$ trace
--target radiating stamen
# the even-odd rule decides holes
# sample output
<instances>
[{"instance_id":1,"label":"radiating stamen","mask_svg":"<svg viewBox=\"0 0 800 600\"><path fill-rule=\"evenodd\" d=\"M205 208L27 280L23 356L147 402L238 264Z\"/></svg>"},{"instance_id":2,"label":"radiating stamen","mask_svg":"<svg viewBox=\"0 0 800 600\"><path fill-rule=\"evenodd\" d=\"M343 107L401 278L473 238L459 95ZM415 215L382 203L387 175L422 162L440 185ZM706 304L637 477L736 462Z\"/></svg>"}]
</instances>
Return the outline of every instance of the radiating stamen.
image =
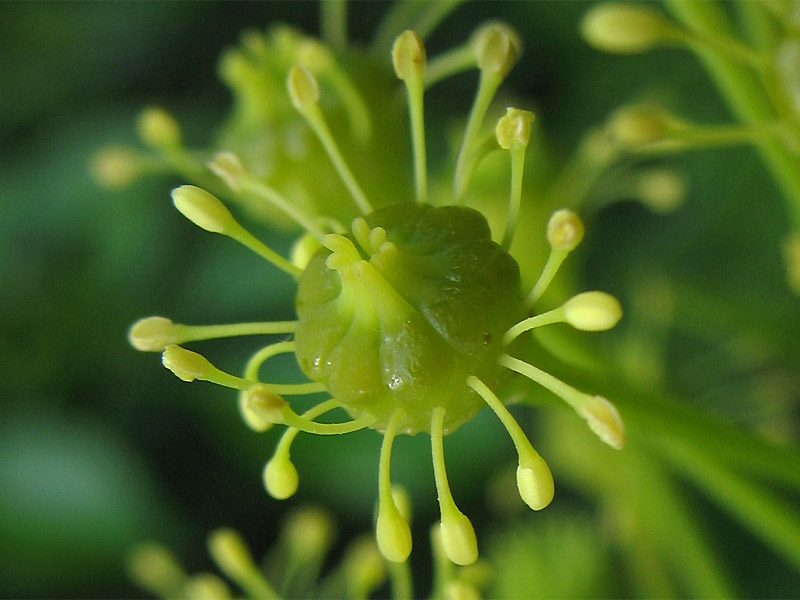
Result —
<instances>
[{"instance_id":1,"label":"radiating stamen","mask_svg":"<svg viewBox=\"0 0 800 600\"><path fill-rule=\"evenodd\" d=\"M299 278L302 272L290 262L267 246L250 233L234 219L230 212L219 199L202 189L191 185L185 185L172 190L172 196L174 205L184 216L198 226L210 232L221 234L236 240L295 278Z\"/></svg>"},{"instance_id":2,"label":"radiating stamen","mask_svg":"<svg viewBox=\"0 0 800 600\"><path fill-rule=\"evenodd\" d=\"M244 391L245 401L250 409L266 421L283 424L305 432L320 435L337 435L354 432L368 427L375 421L375 417L371 415L365 415L347 422L335 423L318 423L295 413L282 397L271 390L269 386L259 383L252 384Z\"/></svg>"},{"instance_id":3,"label":"radiating stamen","mask_svg":"<svg viewBox=\"0 0 800 600\"><path fill-rule=\"evenodd\" d=\"M585 331L604 331L613 328L622 316L622 311L618 301L612 296L604 292L592 291L579 294L570 299L560 307L525 319L510 328L503 338L503 344L507 345L524 332L549 324L565 322L577 329Z\"/></svg>"},{"instance_id":4,"label":"radiating stamen","mask_svg":"<svg viewBox=\"0 0 800 600\"><path fill-rule=\"evenodd\" d=\"M265 466L263 477L266 490L273 497L280 500L288 498L294 494L297 488L299 479L297 471L290 459L290 447L300 430L289 426L284 432L280 440L276 446L272 457ZM336 400L332 398L315 406L303 413L302 418L311 420L342 405Z\"/></svg>"},{"instance_id":5,"label":"radiating stamen","mask_svg":"<svg viewBox=\"0 0 800 600\"><path fill-rule=\"evenodd\" d=\"M474 152L479 136L480 128L494 95L502 81L518 57L520 44L518 37L509 27L498 23L491 23L477 32L472 41L480 74L479 85L468 120L457 159L454 181L454 194L456 202L460 202L467 188L469 167L474 158Z\"/></svg>"},{"instance_id":6,"label":"radiating stamen","mask_svg":"<svg viewBox=\"0 0 800 600\"><path fill-rule=\"evenodd\" d=\"M522 192L522 181L524 169L525 155L530 138L531 126L535 116L531 112L509 107L505 116L499 120L495 131L497 141L501 148L509 150L511 158L511 187L506 229L502 243L504 249L509 250L513 241L517 226Z\"/></svg>"},{"instance_id":7,"label":"radiating stamen","mask_svg":"<svg viewBox=\"0 0 800 600\"><path fill-rule=\"evenodd\" d=\"M340 177L363 214L371 213L373 208L346 163L329 129L318 103L319 97L318 85L313 75L302 66L296 65L290 69L287 81L287 87L293 103L297 110L306 120L326 150Z\"/></svg>"},{"instance_id":8,"label":"radiating stamen","mask_svg":"<svg viewBox=\"0 0 800 600\"><path fill-rule=\"evenodd\" d=\"M431 424L431 443L434 473L441 515L441 527L442 541L448 558L453 562L460 565L468 565L474 563L478 556L477 541L474 530L470 521L458 508L455 503L447 479L443 445L445 408L438 407L433 410Z\"/></svg>"},{"instance_id":9,"label":"radiating stamen","mask_svg":"<svg viewBox=\"0 0 800 600\"><path fill-rule=\"evenodd\" d=\"M169 550L157 543L149 542L137 546L131 553L127 562L127 570L130 578L140 587L152 593L158 598L167 598L180 597L183 593L183 589L188 576Z\"/></svg>"},{"instance_id":10,"label":"radiating stamen","mask_svg":"<svg viewBox=\"0 0 800 600\"><path fill-rule=\"evenodd\" d=\"M325 233L308 214L299 207L296 202L291 202L276 190L249 174L237 156L231 152L220 152L215 155L207 165L209 169L222 179L235 192L254 197L255 200L267 202L281 211L320 241Z\"/></svg>"},{"instance_id":11,"label":"radiating stamen","mask_svg":"<svg viewBox=\"0 0 800 600\"><path fill-rule=\"evenodd\" d=\"M616 408L606 399L600 396L593 396L580 391L572 387L548 373L528 363L507 355L502 355L499 360L499 364L528 378L549 390L570 405L587 423L603 442L616 449L623 448L625 441L625 433L624 424Z\"/></svg>"},{"instance_id":12,"label":"radiating stamen","mask_svg":"<svg viewBox=\"0 0 800 600\"><path fill-rule=\"evenodd\" d=\"M163 351L167 345L196 341L252 335L284 334L291 333L296 329L297 321L257 322L198 326L182 324L177 324L166 318L157 316L153 316L140 319L131 326L128 335L128 340L133 347L141 351Z\"/></svg>"},{"instance_id":13,"label":"radiating stamen","mask_svg":"<svg viewBox=\"0 0 800 600\"><path fill-rule=\"evenodd\" d=\"M421 39L414 31L406 30L396 39L392 52L393 65L398 78L404 81L407 90L409 114L411 124L414 155L414 162L417 202L427 202L427 175L423 109L424 81L426 61L426 52Z\"/></svg>"},{"instance_id":14,"label":"radiating stamen","mask_svg":"<svg viewBox=\"0 0 800 600\"><path fill-rule=\"evenodd\" d=\"M560 209L553 213L547 227L547 236L551 249L547 262L540 276L526 300L526 307L530 309L541 298L557 272L560 266L569 254L582 240L584 232L584 226L577 214L567 209Z\"/></svg>"},{"instance_id":15,"label":"radiating stamen","mask_svg":"<svg viewBox=\"0 0 800 600\"><path fill-rule=\"evenodd\" d=\"M517 450L519 457L519 464L517 470L517 485L522 499L532 510L540 510L549 505L553 498L554 492L554 484L552 474L546 462L535 450L519 425L508 410L492 391L479 379L473 375L467 378L467 384L482 397L499 418L507 430Z\"/></svg>"},{"instance_id":16,"label":"radiating stamen","mask_svg":"<svg viewBox=\"0 0 800 600\"><path fill-rule=\"evenodd\" d=\"M225 528L216 530L209 536L208 543L209 553L222 572L239 586L252 598L276 599L279 597L275 590L253 559L249 549L239 533L232 529Z\"/></svg>"},{"instance_id":17,"label":"radiating stamen","mask_svg":"<svg viewBox=\"0 0 800 600\"><path fill-rule=\"evenodd\" d=\"M387 560L395 562L404 562L410 554L412 546L412 541L410 528L398 509L393 498L390 473L391 450L398 426L404 414L399 410L394 413L386 427L380 453L378 490L379 494L378 503L378 513L376 527L376 539L381 553Z\"/></svg>"}]
</instances>

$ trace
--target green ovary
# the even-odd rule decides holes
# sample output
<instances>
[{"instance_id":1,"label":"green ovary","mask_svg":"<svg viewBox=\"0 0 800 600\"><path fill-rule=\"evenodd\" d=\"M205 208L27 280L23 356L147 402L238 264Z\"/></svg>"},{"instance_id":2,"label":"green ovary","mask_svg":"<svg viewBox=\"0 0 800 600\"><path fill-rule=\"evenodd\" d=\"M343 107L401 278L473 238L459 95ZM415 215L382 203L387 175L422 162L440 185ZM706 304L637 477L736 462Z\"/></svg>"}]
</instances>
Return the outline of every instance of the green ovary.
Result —
<instances>
[{"instance_id":1,"label":"green ovary","mask_svg":"<svg viewBox=\"0 0 800 600\"><path fill-rule=\"evenodd\" d=\"M512 257L491 240L488 225L481 214L463 207L434 207L418 204L404 204L381 209L366 217L368 226L385 228L389 250L364 252L344 266L337 263L333 269L327 266L331 251L326 248L314 255L300 281L297 297L299 322L296 334L296 356L307 377L320 383L356 417L366 414L376 417L373 427L382 431L396 410L403 409L405 416L398 429L407 433L430 431L431 413L437 406L446 408L445 430L452 430L471 418L484 403L466 384L468 375L476 375L492 386L498 378L497 360L502 350L502 335L523 313L518 266Z\"/></svg>"}]
</instances>

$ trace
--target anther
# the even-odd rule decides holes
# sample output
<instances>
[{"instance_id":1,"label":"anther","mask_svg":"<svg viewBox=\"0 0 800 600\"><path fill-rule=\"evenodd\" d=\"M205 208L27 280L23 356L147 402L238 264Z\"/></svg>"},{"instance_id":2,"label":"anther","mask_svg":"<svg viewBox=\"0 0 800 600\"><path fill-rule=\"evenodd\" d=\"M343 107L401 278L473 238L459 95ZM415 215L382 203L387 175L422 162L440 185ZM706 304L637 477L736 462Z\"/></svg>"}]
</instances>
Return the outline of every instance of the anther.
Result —
<instances>
[{"instance_id":1,"label":"anther","mask_svg":"<svg viewBox=\"0 0 800 600\"><path fill-rule=\"evenodd\" d=\"M647 51L662 43L676 39L677 28L658 12L645 6L617 3L604 3L591 8L583 18L581 25L581 33L588 43L598 49L614 53L637 53Z\"/></svg>"},{"instance_id":2,"label":"anther","mask_svg":"<svg viewBox=\"0 0 800 600\"><path fill-rule=\"evenodd\" d=\"M184 585L184 594L187 600L226 600L233 597L230 589L227 583L222 579L216 575L211 573L200 573L190 577Z\"/></svg>"},{"instance_id":3,"label":"anther","mask_svg":"<svg viewBox=\"0 0 800 600\"><path fill-rule=\"evenodd\" d=\"M183 587L186 580L186 574L171 552L157 543L149 542L137 546L130 555L127 562L127 569L130 577L137 585L149 591L158 597L165 598L180 596L183 592Z\"/></svg>"},{"instance_id":4,"label":"anther","mask_svg":"<svg viewBox=\"0 0 800 600\"><path fill-rule=\"evenodd\" d=\"M535 117L531 112L509 107L506 114L498 121L495 131L496 138L500 147L509 151L511 158L511 186L506 229L502 243L503 248L507 250L511 247L517 226L521 201L525 154L530 139L531 125Z\"/></svg>"},{"instance_id":5,"label":"anther","mask_svg":"<svg viewBox=\"0 0 800 600\"><path fill-rule=\"evenodd\" d=\"M256 564L245 542L239 533L229 528L223 528L215 531L209 536L208 543L209 553L221 571L254 598L274 598L278 597L273 587L266 579L260 569Z\"/></svg>"},{"instance_id":6,"label":"anther","mask_svg":"<svg viewBox=\"0 0 800 600\"><path fill-rule=\"evenodd\" d=\"M137 128L138 134L143 143L154 148L168 150L180 147L181 143L181 133L180 128L176 120L168 112L161 108L155 107L151 107L143 111L140 115L137 122Z\"/></svg>"},{"instance_id":7,"label":"anther","mask_svg":"<svg viewBox=\"0 0 800 600\"><path fill-rule=\"evenodd\" d=\"M560 209L553 213L547 227L547 238L551 248L551 252L539 278L530 293L526 301L527 308L531 308L542 296L556 274L560 266L569 254L582 240L584 232L584 226L577 214L567 209Z\"/></svg>"},{"instance_id":8,"label":"anther","mask_svg":"<svg viewBox=\"0 0 800 600\"><path fill-rule=\"evenodd\" d=\"M404 415L402 411L397 410L391 418L386 428L380 452L379 467L379 483L378 511L376 527L376 540L381 553L387 560L394 562L404 562L410 554L412 547L412 540L409 526L395 503L392 491L390 471L391 452L394 439L398 426Z\"/></svg>"}]
</instances>

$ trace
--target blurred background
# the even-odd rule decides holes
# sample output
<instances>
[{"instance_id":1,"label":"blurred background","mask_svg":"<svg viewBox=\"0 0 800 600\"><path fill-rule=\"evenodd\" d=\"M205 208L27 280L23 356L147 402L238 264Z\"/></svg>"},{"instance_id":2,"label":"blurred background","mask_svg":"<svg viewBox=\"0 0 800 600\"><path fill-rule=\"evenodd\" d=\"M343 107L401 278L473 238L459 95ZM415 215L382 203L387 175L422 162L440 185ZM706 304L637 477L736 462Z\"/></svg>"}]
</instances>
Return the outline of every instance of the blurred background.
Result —
<instances>
[{"instance_id":1,"label":"blurred background","mask_svg":"<svg viewBox=\"0 0 800 600\"><path fill-rule=\"evenodd\" d=\"M284 504L270 499L261 485L261 471L280 432L257 434L243 427L232 392L206 384L185 385L161 367L157 354L136 353L126 342L127 327L141 315L168 315L188 324L293 318L293 287L235 244L197 232L170 206L169 190L183 181L168 176L143 179L122 190L103 190L89 178L91 155L107 143L136 144L135 117L144 106L160 104L179 118L189 145L207 143L231 102L216 74L217 56L246 30L285 21L313 35L319 31L317 3L163 3L5 2L0 8L0 357L0 597L141 597L125 575L125 556L135 543L154 538L171 547L191 571L213 569L204 547L207 532L224 524L238 528L259 557L273 545L286 511L306 503L323 503L336 519L341 543L372 527L380 436L368 431L334 440L305 435L292 450L302 480L297 496ZM797 444L800 321L796 299L785 287L779 241L788 229L783 201L755 153L746 147L658 158L687 181L685 202L668 214L655 214L632 200L596 210L589 221L587 242L574 264L576 287L612 291L634 317L598 347L609 356L635 346L632 372L653 368L664 390L690 399L691 409L711 411L739 427L760 429L783 447ZM496 563L497 597L692 596L704 588L749 597L800 596L800 569L791 538L777 551L734 513L679 475L670 480L683 508L692 512L724 584L705 587L675 576L670 560L630 567L654 548L670 548L669 523L625 545L613 541L628 524L580 461L595 447L563 442L558 433L583 425L524 412L526 423L558 455L552 462L558 493L551 509L530 515L500 501L515 456L503 430L485 413L447 440L448 467L455 497L476 526L484 555ZM635 98L657 98L697 122L725 122L730 116L692 55L670 50L623 57L601 54L584 44L577 29L588 2L475 2L459 7L429 38L429 54L452 47L487 18L502 18L518 28L526 47L506 86L535 112L552 162L564 162L587 129L603 122L616 107ZM412 492L417 544L412 560L421 593L431 584L427 529L438 517L427 437L398 439L392 475ZM448 122L468 112L475 78L469 74L430 100L428 118ZM237 373L258 342L238 340L205 345L220 367ZM350 12L351 37L364 43L388 7L382 3L353 3ZM604 482L628 485L665 467L633 443L627 451L642 459L627 479L611 468ZM797 485L786 485L781 514L796 512ZM258 232L284 253L292 237L264 230ZM647 509L658 515L662 498L656 493Z\"/></svg>"}]
</instances>

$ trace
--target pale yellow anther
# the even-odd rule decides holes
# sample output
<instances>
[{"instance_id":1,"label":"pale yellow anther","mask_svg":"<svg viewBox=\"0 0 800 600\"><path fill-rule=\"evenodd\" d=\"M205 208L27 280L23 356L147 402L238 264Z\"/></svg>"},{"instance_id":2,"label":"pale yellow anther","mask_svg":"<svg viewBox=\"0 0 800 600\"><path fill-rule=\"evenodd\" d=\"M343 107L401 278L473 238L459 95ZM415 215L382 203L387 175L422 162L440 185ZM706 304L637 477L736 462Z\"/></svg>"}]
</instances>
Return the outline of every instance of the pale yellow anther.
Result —
<instances>
[{"instance_id":1,"label":"pale yellow anther","mask_svg":"<svg viewBox=\"0 0 800 600\"><path fill-rule=\"evenodd\" d=\"M577 409L578 414L584 418L591 429L601 440L613 448L620 449L625 445L625 432L624 423L615 406L605 398L601 396L590 396Z\"/></svg>"},{"instance_id":2,"label":"pale yellow anther","mask_svg":"<svg viewBox=\"0 0 800 600\"><path fill-rule=\"evenodd\" d=\"M498 143L501 148L508 150L528 147L531 131L531 125L535 119L534 115L531 111L522 110L512 107L508 107L505 115L498 121L495 132Z\"/></svg>"},{"instance_id":3,"label":"pale yellow anther","mask_svg":"<svg viewBox=\"0 0 800 600\"><path fill-rule=\"evenodd\" d=\"M229 211L220 200L208 192L198 187L190 185L184 185L172 190L173 204L184 216L200 228L213 233L227 233L239 228L238 224Z\"/></svg>"},{"instance_id":4,"label":"pale yellow anther","mask_svg":"<svg viewBox=\"0 0 800 600\"><path fill-rule=\"evenodd\" d=\"M130 578L138 585L161 597L167 597L179 591L184 582L186 575L171 553L160 544L149 542L136 547L131 554L127 562L127 567Z\"/></svg>"},{"instance_id":5,"label":"pale yellow anther","mask_svg":"<svg viewBox=\"0 0 800 600\"><path fill-rule=\"evenodd\" d=\"M445 600L481 600L481 595L475 586L468 582L457 579L448 582L445 587L444 592L444 596Z\"/></svg>"},{"instance_id":6,"label":"pale yellow anther","mask_svg":"<svg viewBox=\"0 0 800 600\"><path fill-rule=\"evenodd\" d=\"M299 63L304 67L315 73L321 73L334 67L336 63L333 53L324 45L317 40L312 38L305 38L298 47L296 55Z\"/></svg>"},{"instance_id":7,"label":"pale yellow anther","mask_svg":"<svg viewBox=\"0 0 800 600\"><path fill-rule=\"evenodd\" d=\"M506 75L514 65L521 54L522 46L520 37L510 26L499 22L492 22L483 26L474 34L472 42L476 57L478 68L483 71L494 73L501 77Z\"/></svg>"},{"instance_id":8,"label":"pale yellow anther","mask_svg":"<svg viewBox=\"0 0 800 600\"><path fill-rule=\"evenodd\" d=\"M237 155L232 152L226 151L217 153L208 164L209 169L222 179L232 190L237 192L241 190L241 182L243 178L247 176L246 170Z\"/></svg>"},{"instance_id":9,"label":"pale yellow anther","mask_svg":"<svg viewBox=\"0 0 800 600\"><path fill-rule=\"evenodd\" d=\"M174 323L169 319L158 316L153 316L140 319L133 324L129 330L128 335L128 342L137 350L144 351L161 352L169 345L175 343L174 333Z\"/></svg>"},{"instance_id":10,"label":"pale yellow anther","mask_svg":"<svg viewBox=\"0 0 800 600\"><path fill-rule=\"evenodd\" d=\"M412 519L412 510L411 497L405 488L400 485L392 485L391 490L392 498L398 511L406 522L411 523Z\"/></svg>"},{"instance_id":11,"label":"pale yellow anther","mask_svg":"<svg viewBox=\"0 0 800 600\"><path fill-rule=\"evenodd\" d=\"M598 291L592 291L579 294L568 300L562 307L564 320L574 328L585 331L603 331L613 328L622 316L622 309L616 298L604 292Z\"/></svg>"},{"instance_id":12,"label":"pale yellow anther","mask_svg":"<svg viewBox=\"0 0 800 600\"><path fill-rule=\"evenodd\" d=\"M554 496L554 482L552 474L545 460L536 452L522 452L520 456L519 464L516 471L517 485L521 498L532 510L541 510L550 504Z\"/></svg>"},{"instance_id":13,"label":"pale yellow anther","mask_svg":"<svg viewBox=\"0 0 800 600\"><path fill-rule=\"evenodd\" d=\"M343 570L348 584L348 589L356 593L348 594L349 598L366 597L385 580L387 572L386 563L377 546L375 540L367 535L356 540L347 550L342 563Z\"/></svg>"},{"instance_id":14,"label":"pale yellow anther","mask_svg":"<svg viewBox=\"0 0 800 600\"><path fill-rule=\"evenodd\" d=\"M376 541L382 555L388 560L394 562L405 562L410 554L412 547L412 539L409 526L395 507L386 505L379 509L376 526Z\"/></svg>"},{"instance_id":15,"label":"pale yellow anther","mask_svg":"<svg viewBox=\"0 0 800 600\"><path fill-rule=\"evenodd\" d=\"M652 169L641 174L636 185L636 190L644 205L656 213L666 213L674 210L682 204L686 193L686 185L683 179L675 172L665 169Z\"/></svg>"},{"instance_id":16,"label":"pale yellow anther","mask_svg":"<svg viewBox=\"0 0 800 600\"><path fill-rule=\"evenodd\" d=\"M226 582L219 577L211 573L201 573L191 577L186 583L184 587L185 597L189 600L226 600L232 597L231 591Z\"/></svg>"},{"instance_id":17,"label":"pale yellow anther","mask_svg":"<svg viewBox=\"0 0 800 600\"><path fill-rule=\"evenodd\" d=\"M423 78L426 60L426 52L422 40L416 32L410 30L406 30L397 37L392 50L392 59L395 72L397 76L401 81L413 77Z\"/></svg>"},{"instance_id":18,"label":"pale yellow anther","mask_svg":"<svg viewBox=\"0 0 800 600\"><path fill-rule=\"evenodd\" d=\"M475 562L478 557L477 539L471 521L462 513L456 509L443 511L441 525L442 542L448 558L454 563L460 565L469 565Z\"/></svg>"},{"instance_id":19,"label":"pale yellow anther","mask_svg":"<svg viewBox=\"0 0 800 600\"><path fill-rule=\"evenodd\" d=\"M547 229L547 239L551 246L555 249L571 251L580 243L583 238L584 232L584 226L581 220L576 213L568 209L559 209L553 213L549 221Z\"/></svg>"},{"instance_id":20,"label":"pale yellow anther","mask_svg":"<svg viewBox=\"0 0 800 600\"><path fill-rule=\"evenodd\" d=\"M295 65L290 69L287 80L287 88L289 92L291 100L296 109L302 112L304 108L310 105L315 105L319 100L319 88L316 79L310 71L304 67L299 65Z\"/></svg>"},{"instance_id":21,"label":"pale yellow anther","mask_svg":"<svg viewBox=\"0 0 800 600\"><path fill-rule=\"evenodd\" d=\"M140 115L137 122L137 131L142 142L149 146L162 149L172 149L180 146L181 142L181 133L180 128L177 122L168 112L161 108L157 107L151 107L143 111Z\"/></svg>"},{"instance_id":22,"label":"pale yellow anther","mask_svg":"<svg viewBox=\"0 0 800 600\"><path fill-rule=\"evenodd\" d=\"M611 137L624 147L634 147L657 142L666 138L674 126L675 120L666 110L655 106L645 105L631 105L619 109L611 116L608 126Z\"/></svg>"},{"instance_id":23,"label":"pale yellow anther","mask_svg":"<svg viewBox=\"0 0 800 600\"><path fill-rule=\"evenodd\" d=\"M257 417L267 422L275 424L282 423L284 419L284 412L288 405L282 396L270 390L265 385L256 383L246 389L242 393L244 397L244 402L248 408L254 412Z\"/></svg>"},{"instance_id":24,"label":"pale yellow anther","mask_svg":"<svg viewBox=\"0 0 800 600\"><path fill-rule=\"evenodd\" d=\"M110 146L101 149L92 157L89 168L93 178L98 184L110 188L116 188L123 187L133 182L143 171L143 159L131 149L119 146Z\"/></svg>"},{"instance_id":25,"label":"pale yellow anther","mask_svg":"<svg viewBox=\"0 0 800 600\"><path fill-rule=\"evenodd\" d=\"M172 344L166 347L162 354L162 364L176 375L180 379L187 382L191 382L197 379L204 379L212 373L216 371L215 367L203 356L195 352L186 349L180 346Z\"/></svg>"},{"instance_id":26,"label":"pale yellow anther","mask_svg":"<svg viewBox=\"0 0 800 600\"><path fill-rule=\"evenodd\" d=\"M263 475L263 479L266 490L274 499L283 500L289 498L296 492L299 484L299 476L296 468L290 459L287 453L276 453L266 464Z\"/></svg>"},{"instance_id":27,"label":"pale yellow anther","mask_svg":"<svg viewBox=\"0 0 800 600\"><path fill-rule=\"evenodd\" d=\"M644 52L673 37L676 28L658 12L646 6L617 3L605 3L595 6L586 13L581 24L581 32L585 40L596 48L607 52L620 53L633 53Z\"/></svg>"},{"instance_id":28,"label":"pale yellow anther","mask_svg":"<svg viewBox=\"0 0 800 600\"><path fill-rule=\"evenodd\" d=\"M284 528L284 536L290 551L296 559L303 563L307 562L318 556L324 555L334 540L335 534L334 522L327 512L319 508L307 507L297 511L290 516Z\"/></svg>"},{"instance_id":29,"label":"pale yellow anther","mask_svg":"<svg viewBox=\"0 0 800 600\"><path fill-rule=\"evenodd\" d=\"M238 395L238 404L241 416L248 427L257 432L264 432L271 428L274 423L266 420L249 405L247 395L241 390Z\"/></svg>"},{"instance_id":30,"label":"pale yellow anther","mask_svg":"<svg viewBox=\"0 0 800 600\"><path fill-rule=\"evenodd\" d=\"M247 577L254 568L255 564L249 549L239 533L232 528L220 528L211 533L208 539L208 547L210 555L222 571L232 579L237 580Z\"/></svg>"}]
</instances>

